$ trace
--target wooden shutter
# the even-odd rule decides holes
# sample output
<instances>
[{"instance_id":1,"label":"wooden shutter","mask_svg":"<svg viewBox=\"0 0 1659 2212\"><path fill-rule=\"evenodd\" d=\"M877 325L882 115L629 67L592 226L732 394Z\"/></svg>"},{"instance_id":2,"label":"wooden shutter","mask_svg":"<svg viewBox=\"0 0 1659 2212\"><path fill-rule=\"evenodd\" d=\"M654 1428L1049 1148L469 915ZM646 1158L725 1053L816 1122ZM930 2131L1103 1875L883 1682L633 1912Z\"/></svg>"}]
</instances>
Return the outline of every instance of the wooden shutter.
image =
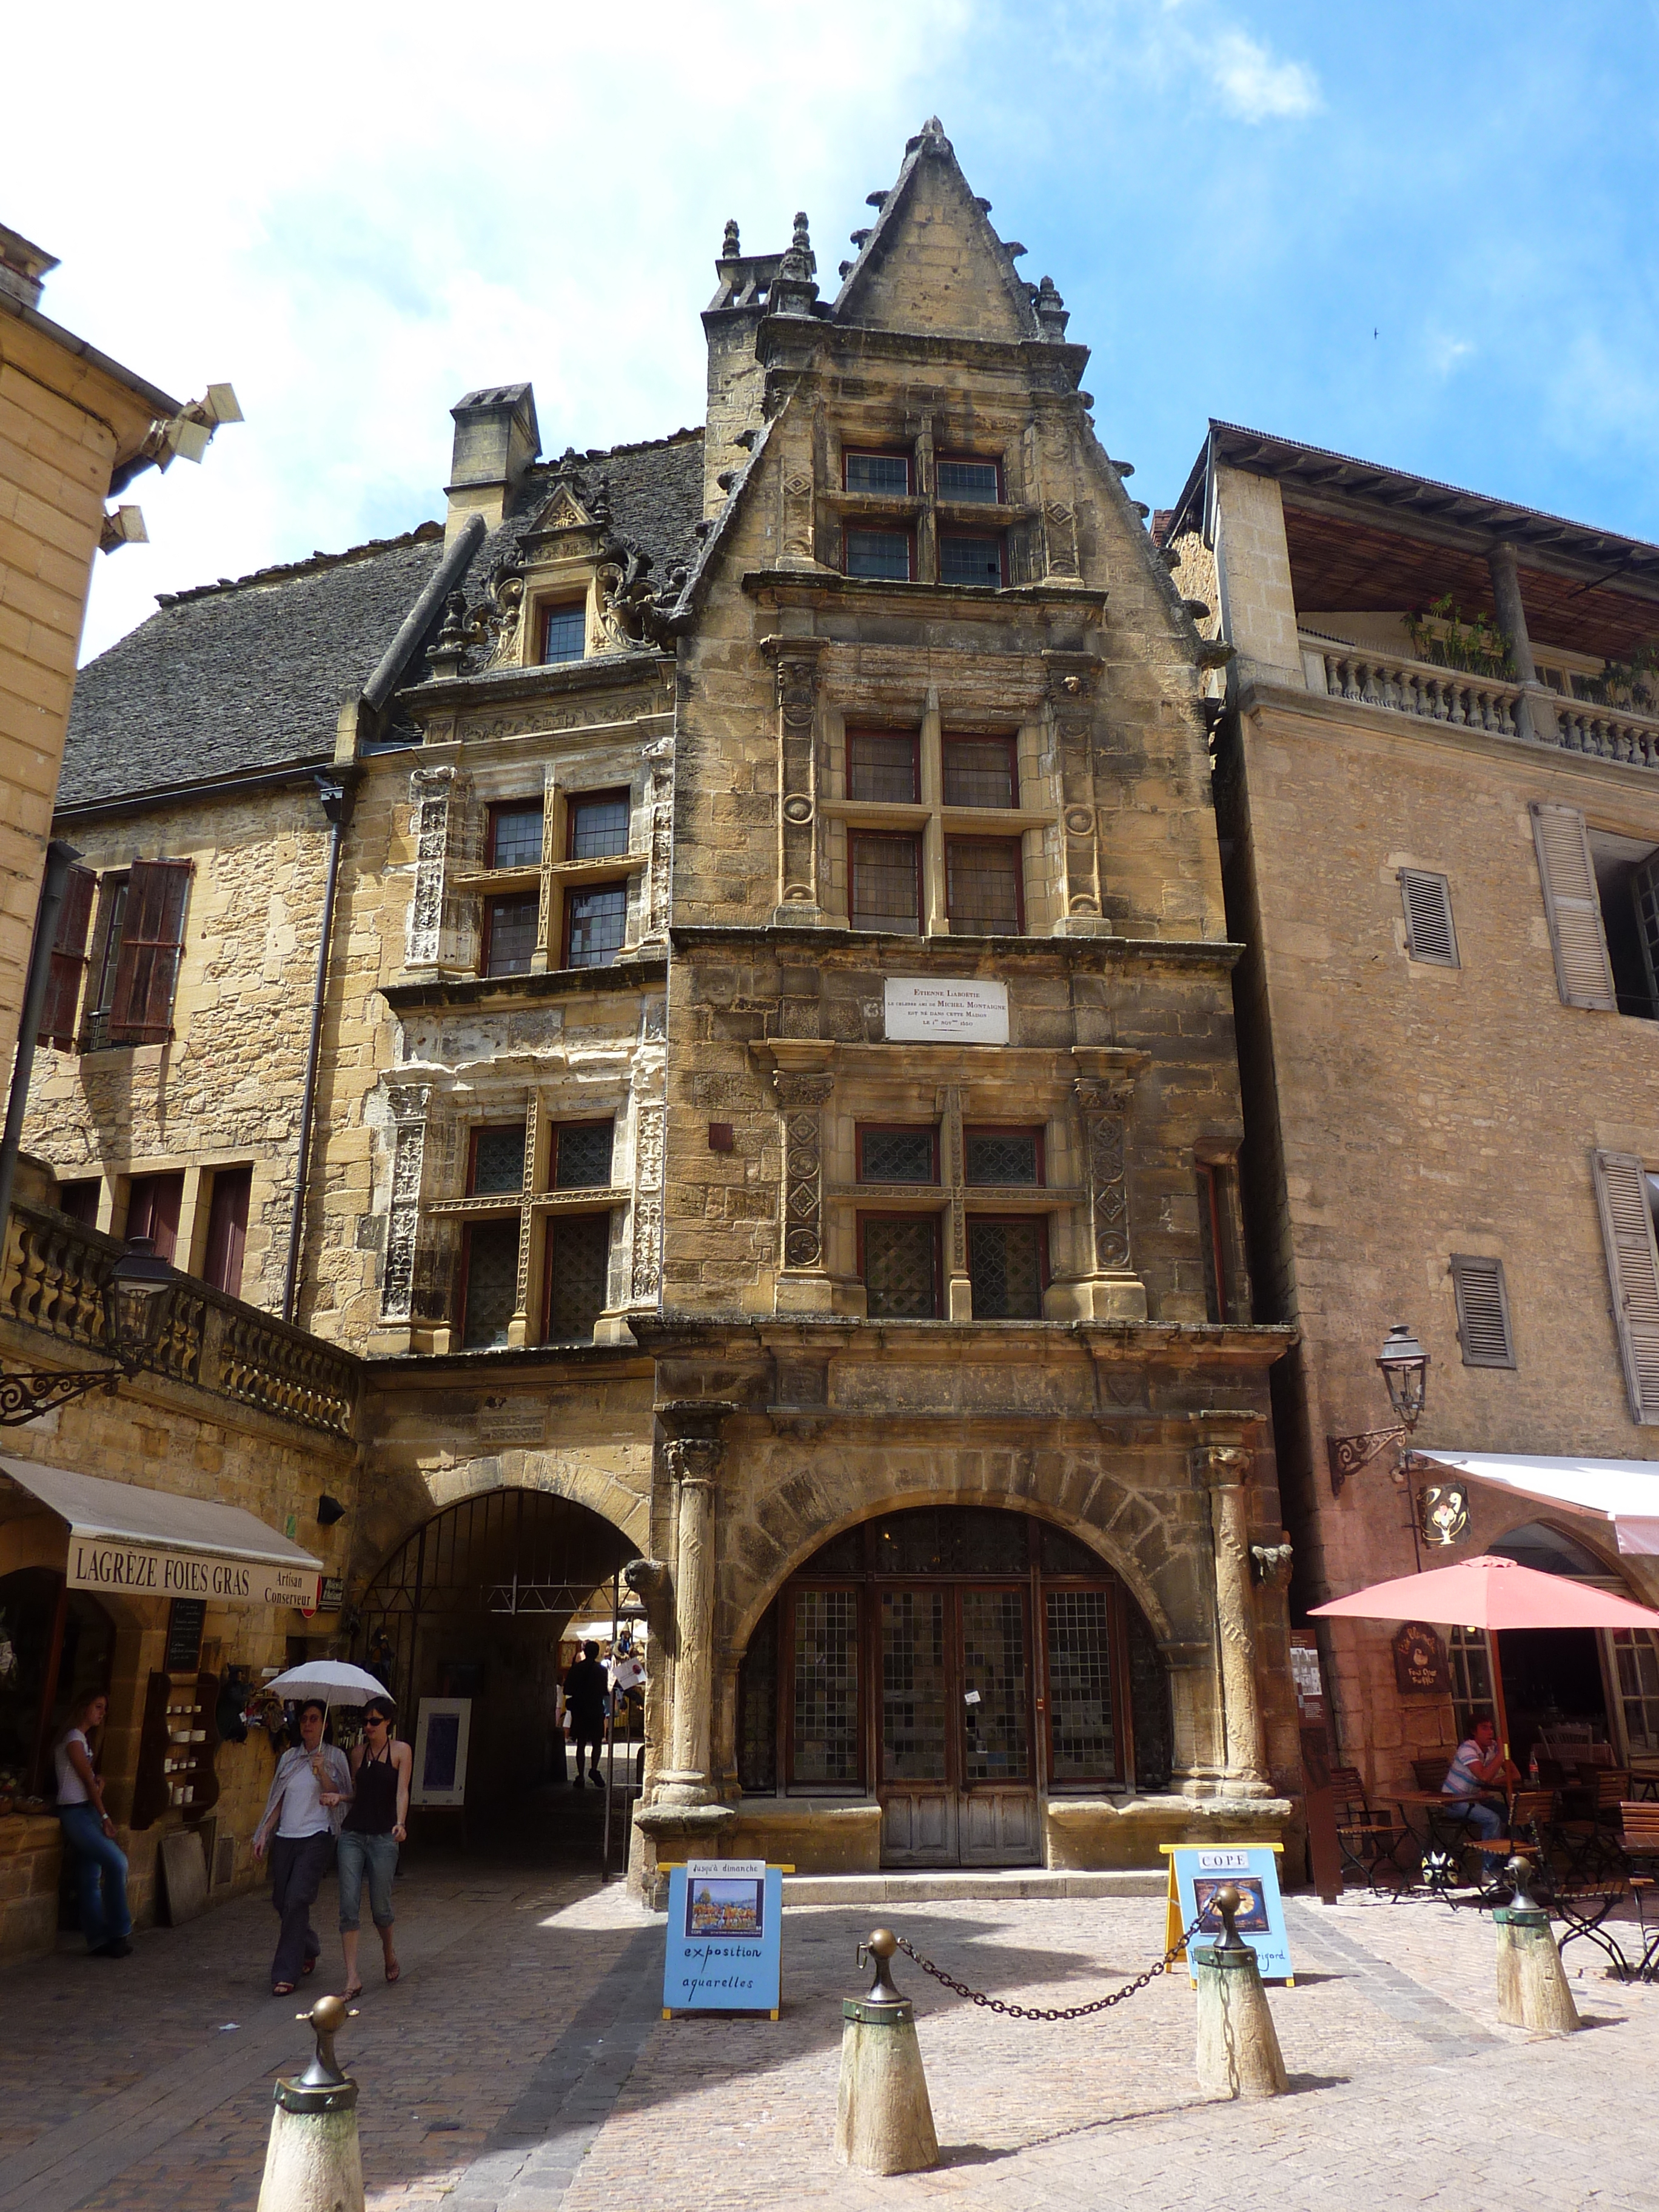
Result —
<instances>
[{"instance_id":1,"label":"wooden shutter","mask_svg":"<svg viewBox=\"0 0 1659 2212\"><path fill-rule=\"evenodd\" d=\"M1625 1367L1632 1417L1638 1424L1659 1423L1659 1256L1649 1201L1647 1172L1643 1160L1630 1155L1599 1152L1595 1155L1595 1177L1609 1273L1614 1316Z\"/></svg>"},{"instance_id":2,"label":"wooden shutter","mask_svg":"<svg viewBox=\"0 0 1659 2212\"><path fill-rule=\"evenodd\" d=\"M1450 1260L1463 1364L1471 1366L1511 1369L1516 1366L1502 1260L1485 1256L1453 1254Z\"/></svg>"},{"instance_id":3,"label":"wooden shutter","mask_svg":"<svg viewBox=\"0 0 1659 2212\"><path fill-rule=\"evenodd\" d=\"M173 1002L183 936L183 918L192 862L166 860L131 863L109 1030L112 1043L140 1043L166 1041L171 1034Z\"/></svg>"},{"instance_id":4,"label":"wooden shutter","mask_svg":"<svg viewBox=\"0 0 1659 2212\"><path fill-rule=\"evenodd\" d=\"M1530 806L1539 866L1555 962L1559 994L1564 1004L1595 1010L1617 1011L1617 1003L1584 817L1575 810L1559 805L1534 801Z\"/></svg>"},{"instance_id":5,"label":"wooden shutter","mask_svg":"<svg viewBox=\"0 0 1659 2212\"><path fill-rule=\"evenodd\" d=\"M1447 878L1442 875L1404 868L1399 874L1405 913L1408 954L1414 961L1455 967L1460 965Z\"/></svg>"},{"instance_id":6,"label":"wooden shutter","mask_svg":"<svg viewBox=\"0 0 1659 2212\"><path fill-rule=\"evenodd\" d=\"M73 1049L76 1015L86 961L87 940L97 884L95 872L73 865L68 870L51 957L48 985L38 1036L63 1052Z\"/></svg>"}]
</instances>

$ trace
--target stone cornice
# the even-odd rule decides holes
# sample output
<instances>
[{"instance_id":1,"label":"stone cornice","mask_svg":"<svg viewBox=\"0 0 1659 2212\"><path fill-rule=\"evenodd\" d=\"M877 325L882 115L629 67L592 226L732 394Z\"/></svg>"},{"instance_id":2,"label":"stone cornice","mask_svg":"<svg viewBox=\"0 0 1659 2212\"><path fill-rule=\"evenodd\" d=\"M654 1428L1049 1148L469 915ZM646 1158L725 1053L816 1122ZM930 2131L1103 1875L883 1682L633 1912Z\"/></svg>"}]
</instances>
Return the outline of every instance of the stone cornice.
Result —
<instances>
[{"instance_id":1,"label":"stone cornice","mask_svg":"<svg viewBox=\"0 0 1659 2212\"><path fill-rule=\"evenodd\" d=\"M927 939L827 927L716 923L674 925L669 933L675 950L688 953L726 944L751 949L758 938L795 953L817 956L827 951L864 952L870 966L890 973L961 975L966 962L976 974L988 960L1004 964L1012 959L1093 973L1125 966L1164 965L1229 972L1243 955L1245 946L1228 940L1139 938L1091 935L1086 938L994 937Z\"/></svg>"},{"instance_id":2,"label":"stone cornice","mask_svg":"<svg viewBox=\"0 0 1659 2212\"><path fill-rule=\"evenodd\" d=\"M512 704L544 695L552 700L611 687L631 686L655 674L672 675L676 657L651 648L595 654L579 661L542 664L429 681L397 692L395 702L422 723L434 716Z\"/></svg>"},{"instance_id":3,"label":"stone cornice","mask_svg":"<svg viewBox=\"0 0 1659 2212\"><path fill-rule=\"evenodd\" d=\"M456 977L381 984L376 988L392 1012L398 1014L444 1008L461 1008L485 1012L505 1010L530 1000L575 995L635 994L642 989L666 983L667 961L660 955L619 960L606 968L568 969L495 978Z\"/></svg>"}]
</instances>

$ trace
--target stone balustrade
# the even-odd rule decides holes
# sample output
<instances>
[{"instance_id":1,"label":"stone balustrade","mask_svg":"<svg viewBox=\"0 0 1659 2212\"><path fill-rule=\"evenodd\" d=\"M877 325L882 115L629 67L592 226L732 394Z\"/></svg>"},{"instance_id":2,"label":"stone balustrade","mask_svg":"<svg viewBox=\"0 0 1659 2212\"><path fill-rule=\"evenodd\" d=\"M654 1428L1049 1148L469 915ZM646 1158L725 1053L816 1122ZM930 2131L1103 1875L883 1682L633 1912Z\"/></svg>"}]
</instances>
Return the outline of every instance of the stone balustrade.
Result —
<instances>
[{"instance_id":1,"label":"stone balustrade","mask_svg":"<svg viewBox=\"0 0 1659 2212\"><path fill-rule=\"evenodd\" d=\"M191 1278L179 1277L149 1367L152 1371L339 1437L349 1437L359 1391L360 1364L354 1356ZM104 1293L125 1246L55 1212L14 1204L0 1281L0 1315L95 1354L108 1354Z\"/></svg>"},{"instance_id":2,"label":"stone balustrade","mask_svg":"<svg viewBox=\"0 0 1659 2212\"><path fill-rule=\"evenodd\" d=\"M1626 710L1557 698L1554 702L1557 726L1556 742L1565 750L1650 769L1659 768L1659 720L1636 715Z\"/></svg>"}]
</instances>

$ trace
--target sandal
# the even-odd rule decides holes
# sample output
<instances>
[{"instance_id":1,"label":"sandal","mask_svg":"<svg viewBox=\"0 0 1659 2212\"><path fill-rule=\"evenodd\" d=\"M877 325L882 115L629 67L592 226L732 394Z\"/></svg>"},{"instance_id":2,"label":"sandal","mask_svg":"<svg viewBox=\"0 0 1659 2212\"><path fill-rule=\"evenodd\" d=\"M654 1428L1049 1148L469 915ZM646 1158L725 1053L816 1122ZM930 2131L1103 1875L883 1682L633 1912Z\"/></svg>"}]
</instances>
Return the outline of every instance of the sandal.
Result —
<instances>
[{"instance_id":1,"label":"sandal","mask_svg":"<svg viewBox=\"0 0 1659 2212\"><path fill-rule=\"evenodd\" d=\"M401 1969L400 1963L394 1960L386 1966L386 1979L388 1984L395 1984L400 1979Z\"/></svg>"},{"instance_id":2,"label":"sandal","mask_svg":"<svg viewBox=\"0 0 1659 2212\"><path fill-rule=\"evenodd\" d=\"M296 1984L289 1983L278 1983L272 1985L271 1994L275 1996L281 1997L294 1995Z\"/></svg>"},{"instance_id":3,"label":"sandal","mask_svg":"<svg viewBox=\"0 0 1659 2212\"><path fill-rule=\"evenodd\" d=\"M349 2002L362 1995L364 1987L360 1981L350 1984L341 1992L342 2001Z\"/></svg>"},{"instance_id":4,"label":"sandal","mask_svg":"<svg viewBox=\"0 0 1659 2212\"><path fill-rule=\"evenodd\" d=\"M315 1958L306 1960L303 1964L302 1972L305 1976L310 1976L315 1970L318 1962Z\"/></svg>"}]
</instances>

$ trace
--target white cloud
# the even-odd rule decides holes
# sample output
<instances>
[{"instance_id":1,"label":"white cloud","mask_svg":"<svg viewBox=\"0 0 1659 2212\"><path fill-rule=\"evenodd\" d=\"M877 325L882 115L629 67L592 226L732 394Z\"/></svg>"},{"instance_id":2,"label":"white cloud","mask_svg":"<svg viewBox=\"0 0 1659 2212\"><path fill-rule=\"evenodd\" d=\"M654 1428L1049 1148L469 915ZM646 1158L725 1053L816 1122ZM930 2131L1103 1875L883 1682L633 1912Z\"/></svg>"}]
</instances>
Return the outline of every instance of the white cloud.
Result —
<instances>
[{"instance_id":1,"label":"white cloud","mask_svg":"<svg viewBox=\"0 0 1659 2212\"><path fill-rule=\"evenodd\" d=\"M1272 118L1296 118L1316 113L1324 104L1315 71L1301 63L1277 59L1263 46L1241 30L1228 30L1205 40L1202 50L1205 63L1224 106L1245 121L1257 124Z\"/></svg>"},{"instance_id":2,"label":"white cloud","mask_svg":"<svg viewBox=\"0 0 1659 2212\"><path fill-rule=\"evenodd\" d=\"M1474 355L1477 349L1474 341L1455 337L1443 331L1431 330L1427 333L1425 350L1431 370L1443 378L1449 375L1465 362Z\"/></svg>"}]
</instances>

